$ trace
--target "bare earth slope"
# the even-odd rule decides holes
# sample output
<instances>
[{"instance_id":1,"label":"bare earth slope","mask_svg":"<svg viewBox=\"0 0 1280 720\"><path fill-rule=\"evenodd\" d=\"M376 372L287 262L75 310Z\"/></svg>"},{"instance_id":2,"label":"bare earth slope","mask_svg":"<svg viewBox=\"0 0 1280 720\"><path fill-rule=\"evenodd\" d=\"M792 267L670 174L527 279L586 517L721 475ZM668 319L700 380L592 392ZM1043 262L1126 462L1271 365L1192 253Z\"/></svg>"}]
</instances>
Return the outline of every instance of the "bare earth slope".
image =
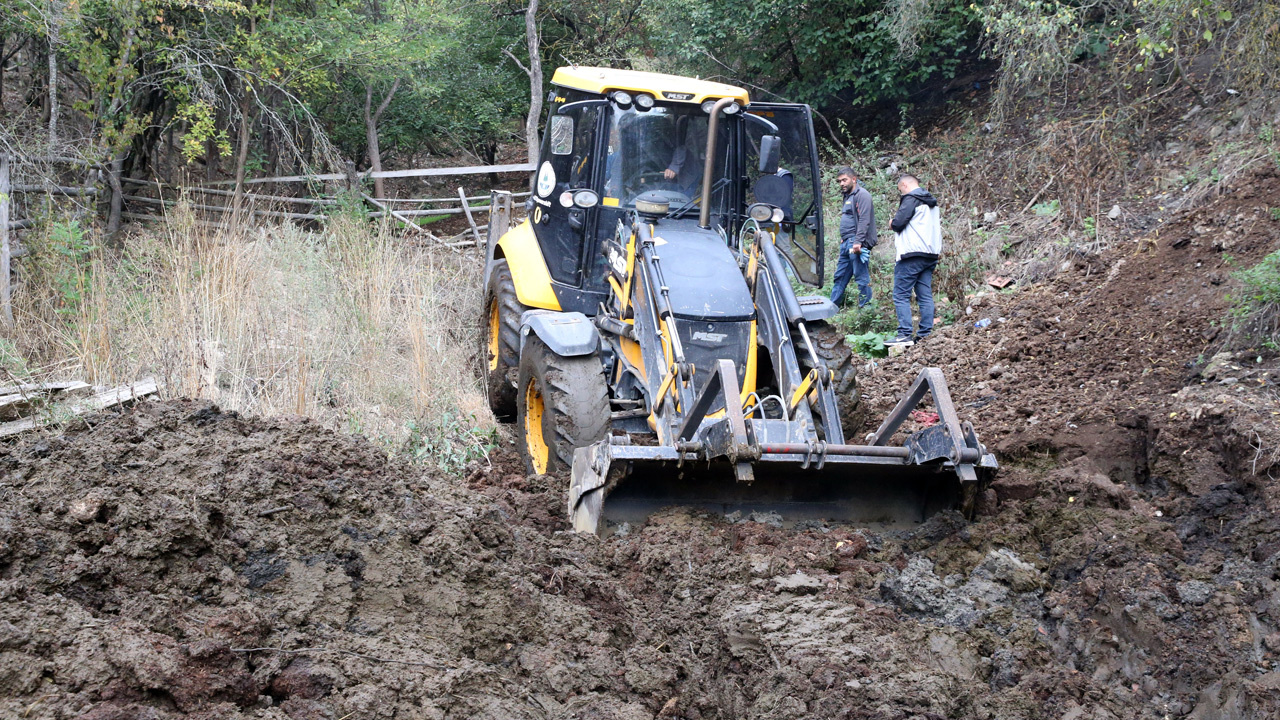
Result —
<instances>
[{"instance_id":1,"label":"bare earth slope","mask_svg":"<svg viewBox=\"0 0 1280 720\"><path fill-rule=\"evenodd\" d=\"M628 536L603 541L564 532L563 479L521 476L507 455L463 482L395 463L362 439L331 433L304 419L247 419L195 402L156 403L92 418L61 435L0 446L0 717L113 719L200 718L1259 718L1280 716L1280 520L1276 520L1277 368L1276 358L1209 358L1219 340L1211 323L1223 317L1224 249L1246 266L1279 245L1280 227L1266 210L1280 204L1280 177L1268 174L1101 257L1082 257L1047 284L982 300L965 322L859 376L865 417L878 417L923 365L944 367L959 405L1006 467L976 522L941 516L909 534L893 536L843 526L793 530L669 511Z\"/></svg>"}]
</instances>

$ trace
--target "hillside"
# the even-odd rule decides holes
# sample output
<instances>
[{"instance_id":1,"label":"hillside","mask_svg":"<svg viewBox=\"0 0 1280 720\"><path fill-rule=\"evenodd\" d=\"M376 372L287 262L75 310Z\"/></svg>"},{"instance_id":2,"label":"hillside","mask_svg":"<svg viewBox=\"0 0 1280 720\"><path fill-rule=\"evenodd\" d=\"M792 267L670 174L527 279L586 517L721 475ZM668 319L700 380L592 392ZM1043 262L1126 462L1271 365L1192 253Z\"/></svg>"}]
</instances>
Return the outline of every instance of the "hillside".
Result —
<instances>
[{"instance_id":1,"label":"hillside","mask_svg":"<svg viewBox=\"0 0 1280 720\"><path fill-rule=\"evenodd\" d=\"M523 476L510 452L499 451L464 478L401 463L365 441L299 418L255 419L195 401L165 401L91 417L54 436L28 437L0 451L0 716L34 718L678 718L1263 718L1280 714L1280 630L1276 469L1278 360L1274 353L1213 355L1231 261L1248 266L1280 244L1280 175L1270 167L1243 176L1229 191L1180 213L1134 204L1134 221L1105 253L1078 256L1043 284L970 298L963 319L905 355L867 364L858 377L865 418L878 417L922 365L943 367L962 412L997 450L1004 468L975 522L943 515L907 534L837 526L796 531L669 510L626 537L603 540L564 532L563 479Z\"/></svg>"}]
</instances>

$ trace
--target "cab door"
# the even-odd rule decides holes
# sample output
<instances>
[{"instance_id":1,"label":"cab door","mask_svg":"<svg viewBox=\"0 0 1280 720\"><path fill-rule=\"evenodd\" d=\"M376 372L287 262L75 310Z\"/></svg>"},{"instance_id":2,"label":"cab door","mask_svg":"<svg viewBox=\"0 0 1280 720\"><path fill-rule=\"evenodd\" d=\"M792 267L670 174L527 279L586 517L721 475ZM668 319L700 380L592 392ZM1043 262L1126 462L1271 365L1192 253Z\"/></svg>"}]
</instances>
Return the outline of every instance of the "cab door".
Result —
<instances>
[{"instance_id":1,"label":"cab door","mask_svg":"<svg viewBox=\"0 0 1280 720\"><path fill-rule=\"evenodd\" d=\"M595 218L595 208L577 207L572 200L573 191L586 189L598 192L596 183L599 148L599 126L604 103L600 101L587 101L553 108L549 116L539 165L536 175L530 218L550 274L554 281L575 287L582 287L585 268L585 251Z\"/></svg>"},{"instance_id":2,"label":"cab door","mask_svg":"<svg viewBox=\"0 0 1280 720\"><path fill-rule=\"evenodd\" d=\"M790 185L789 204L782 204L786 214L777 238L779 248L790 263L798 279L809 285L822 286L824 274L824 247L821 178L811 110L807 104L750 103L745 113L761 118L777 127L776 134L781 138L781 150L778 174L787 179L786 183L771 181L760 183L759 160L761 137L773 132L765 123L753 122L748 117L743 124L743 147L746 163L746 203L763 202L778 205L777 188ZM757 186L761 191L762 198L755 197ZM770 191L765 198L764 190L767 186Z\"/></svg>"}]
</instances>

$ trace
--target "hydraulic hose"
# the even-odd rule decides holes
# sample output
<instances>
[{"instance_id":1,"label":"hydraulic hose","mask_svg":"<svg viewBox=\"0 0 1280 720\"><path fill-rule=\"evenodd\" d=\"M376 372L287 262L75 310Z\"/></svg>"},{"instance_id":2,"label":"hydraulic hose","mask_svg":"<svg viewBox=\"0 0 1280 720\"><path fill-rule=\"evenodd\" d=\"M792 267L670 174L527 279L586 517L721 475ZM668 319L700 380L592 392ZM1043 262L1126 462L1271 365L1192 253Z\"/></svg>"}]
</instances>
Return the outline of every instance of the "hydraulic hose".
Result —
<instances>
[{"instance_id":1,"label":"hydraulic hose","mask_svg":"<svg viewBox=\"0 0 1280 720\"><path fill-rule=\"evenodd\" d=\"M798 323L803 320L803 314L793 288L786 280L785 267L770 235L763 231L757 231L756 241L765 257L774 286L781 296L784 311L789 322L793 324Z\"/></svg>"}]
</instances>

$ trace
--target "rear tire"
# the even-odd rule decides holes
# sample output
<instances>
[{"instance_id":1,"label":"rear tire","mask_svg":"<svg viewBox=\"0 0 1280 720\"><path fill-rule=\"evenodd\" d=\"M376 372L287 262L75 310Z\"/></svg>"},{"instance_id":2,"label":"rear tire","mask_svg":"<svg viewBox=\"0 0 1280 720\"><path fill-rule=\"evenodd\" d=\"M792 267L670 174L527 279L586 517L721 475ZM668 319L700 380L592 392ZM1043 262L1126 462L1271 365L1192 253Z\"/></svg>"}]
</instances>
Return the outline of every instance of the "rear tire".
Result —
<instances>
[{"instance_id":1,"label":"rear tire","mask_svg":"<svg viewBox=\"0 0 1280 720\"><path fill-rule=\"evenodd\" d=\"M529 474L560 473L571 469L574 450L607 438L610 426L610 407L603 367L597 354L565 358L556 354L534 335L530 334L520 357L517 392L517 444Z\"/></svg>"},{"instance_id":2,"label":"rear tire","mask_svg":"<svg viewBox=\"0 0 1280 720\"><path fill-rule=\"evenodd\" d=\"M527 308L518 299L509 267L506 259L499 259L495 263L486 286L482 324L480 352L481 372L485 382L489 406L499 422L512 422L516 415L516 387L519 358L519 335L521 316Z\"/></svg>"}]
</instances>

